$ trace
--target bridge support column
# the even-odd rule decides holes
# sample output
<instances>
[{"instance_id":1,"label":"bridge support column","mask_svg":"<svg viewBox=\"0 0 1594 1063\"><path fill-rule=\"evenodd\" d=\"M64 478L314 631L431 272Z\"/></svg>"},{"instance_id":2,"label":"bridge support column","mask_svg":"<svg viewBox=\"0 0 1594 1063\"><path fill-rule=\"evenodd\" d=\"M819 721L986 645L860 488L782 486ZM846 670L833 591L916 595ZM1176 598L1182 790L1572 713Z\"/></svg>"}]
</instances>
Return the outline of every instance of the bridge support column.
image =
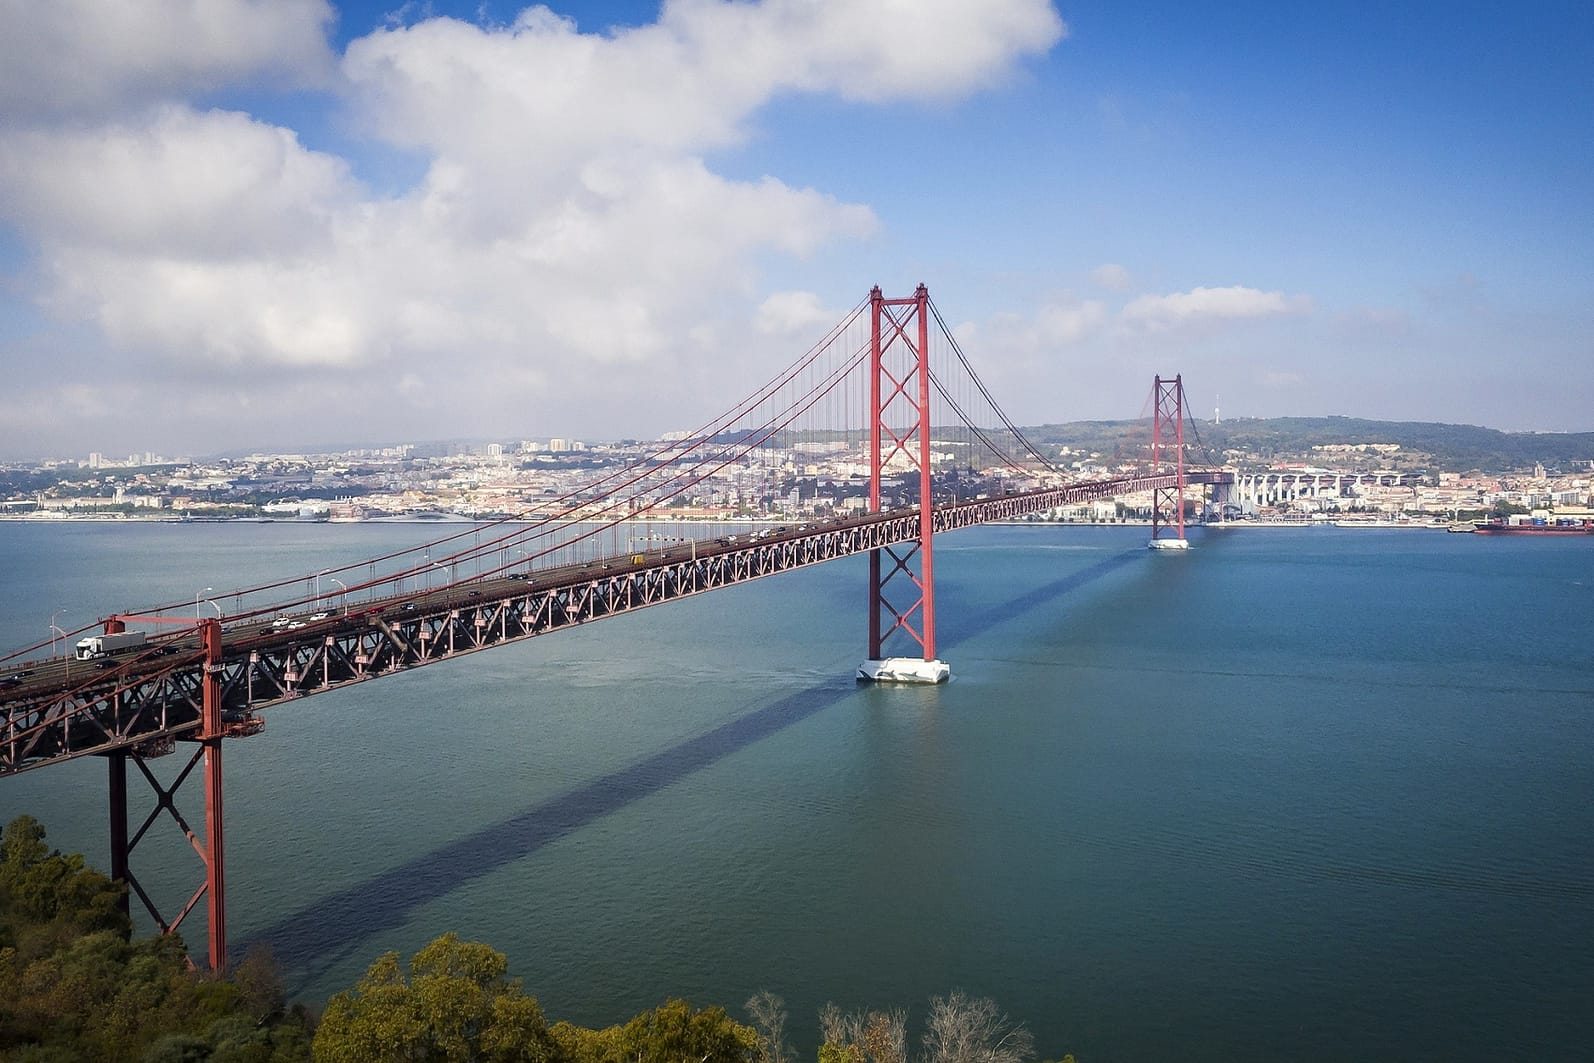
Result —
<instances>
[{"instance_id":1,"label":"bridge support column","mask_svg":"<svg viewBox=\"0 0 1594 1063\"><path fill-rule=\"evenodd\" d=\"M127 884L130 894L136 894L162 933L174 933L203 896L207 901L209 967L217 972L226 966L226 951L221 742L223 738L221 675L222 634L219 620L208 620L199 625L204 657L201 685L201 720L196 749L170 786L162 785L147 765L148 760L171 753L174 747L170 739L135 747L125 747L108 752L111 867L112 878ZM204 866L204 880L173 919L167 921L131 870L130 855L163 813L168 814L190 842ZM130 758L156 795L156 806L132 835L128 836L127 764ZM204 836L197 835L177 807L175 796L202 760L205 806Z\"/></svg>"},{"instance_id":2,"label":"bridge support column","mask_svg":"<svg viewBox=\"0 0 1594 1063\"><path fill-rule=\"evenodd\" d=\"M1161 474L1166 463L1176 467L1176 486L1172 488L1153 488L1151 549L1186 549L1185 528L1185 496L1186 480L1182 373L1169 380L1156 376L1154 380L1153 395L1152 450L1151 457L1153 475ZM1175 536L1163 536L1163 531L1170 527L1177 530Z\"/></svg>"},{"instance_id":3,"label":"bridge support column","mask_svg":"<svg viewBox=\"0 0 1594 1063\"><path fill-rule=\"evenodd\" d=\"M205 621L203 629L205 656L201 741L204 751L205 819L206 841L202 855L206 868L206 882L209 965L214 972L224 969L227 963L226 952L224 868L222 743L223 737L221 675L222 632L219 620Z\"/></svg>"},{"instance_id":4,"label":"bridge support column","mask_svg":"<svg viewBox=\"0 0 1594 1063\"><path fill-rule=\"evenodd\" d=\"M129 880L128 865L129 846L127 828L128 811L127 804L127 749L118 749L106 754L108 769L110 825L110 875L113 880L126 884ZM124 893L120 903L123 913L130 915L130 893Z\"/></svg>"},{"instance_id":5,"label":"bridge support column","mask_svg":"<svg viewBox=\"0 0 1594 1063\"><path fill-rule=\"evenodd\" d=\"M921 284L910 299L885 299L877 286L871 292L870 452L870 512L882 509L882 476L888 467L917 470L919 510L917 538L897 547L878 547L870 553L869 657L858 670L859 679L877 681L940 682L949 678L949 667L935 657L932 522L933 502L931 475L931 414L929 368L929 312L927 288ZM919 656L886 656L887 642L901 632L919 651Z\"/></svg>"}]
</instances>

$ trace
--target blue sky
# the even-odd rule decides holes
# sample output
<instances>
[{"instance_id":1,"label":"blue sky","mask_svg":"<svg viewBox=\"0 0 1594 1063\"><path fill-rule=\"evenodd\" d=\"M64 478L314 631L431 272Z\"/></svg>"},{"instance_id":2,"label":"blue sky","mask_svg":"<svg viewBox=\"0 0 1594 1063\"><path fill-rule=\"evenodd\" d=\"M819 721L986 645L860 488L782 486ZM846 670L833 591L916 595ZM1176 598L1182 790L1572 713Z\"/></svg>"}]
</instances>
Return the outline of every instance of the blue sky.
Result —
<instances>
[{"instance_id":1,"label":"blue sky","mask_svg":"<svg viewBox=\"0 0 1594 1063\"><path fill-rule=\"evenodd\" d=\"M134 23L107 26L90 0L12 8L0 56L0 290L0 352L16 402L0 413L0 458L152 449L178 453L362 439L644 435L699 423L753 381L745 351L769 351L769 370L805 348L874 284L904 293L923 280L1009 413L1023 423L1134 416L1153 372L1183 372L1197 410L1221 400L1225 415L1339 414L1550 430L1594 430L1594 7L1585 3L1360 5L1327 11L1273 3L813 2L559 3L541 15L512 4L215 0L207 26L184 25L186 4L154 0Z\"/></svg>"}]
</instances>

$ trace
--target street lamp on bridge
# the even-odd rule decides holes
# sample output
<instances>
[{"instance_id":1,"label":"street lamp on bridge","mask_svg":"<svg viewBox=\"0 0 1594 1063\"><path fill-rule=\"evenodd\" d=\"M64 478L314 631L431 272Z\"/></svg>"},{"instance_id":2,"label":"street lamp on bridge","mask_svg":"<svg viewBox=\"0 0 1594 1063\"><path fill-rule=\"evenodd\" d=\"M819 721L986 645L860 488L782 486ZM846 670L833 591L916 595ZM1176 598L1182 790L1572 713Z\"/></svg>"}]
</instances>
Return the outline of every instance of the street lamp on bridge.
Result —
<instances>
[{"instance_id":1,"label":"street lamp on bridge","mask_svg":"<svg viewBox=\"0 0 1594 1063\"><path fill-rule=\"evenodd\" d=\"M208 586L196 592L195 597L195 614L196 622L201 619L200 610L200 601L205 600L203 596L209 593L213 592L214 588Z\"/></svg>"},{"instance_id":2,"label":"street lamp on bridge","mask_svg":"<svg viewBox=\"0 0 1594 1063\"><path fill-rule=\"evenodd\" d=\"M61 608L52 613L50 624L52 655L55 656L57 652L56 648L58 641L66 639L66 633L58 627L56 621L58 616L65 614L68 610Z\"/></svg>"}]
</instances>

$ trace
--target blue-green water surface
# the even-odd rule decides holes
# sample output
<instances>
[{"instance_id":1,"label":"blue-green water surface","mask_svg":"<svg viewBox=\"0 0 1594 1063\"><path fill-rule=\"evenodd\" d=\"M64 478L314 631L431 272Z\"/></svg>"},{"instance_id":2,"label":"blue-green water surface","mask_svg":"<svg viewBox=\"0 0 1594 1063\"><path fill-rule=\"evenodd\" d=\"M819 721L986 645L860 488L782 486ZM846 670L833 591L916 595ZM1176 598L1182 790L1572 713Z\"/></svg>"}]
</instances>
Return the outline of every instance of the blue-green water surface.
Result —
<instances>
[{"instance_id":1,"label":"blue-green water surface","mask_svg":"<svg viewBox=\"0 0 1594 1063\"><path fill-rule=\"evenodd\" d=\"M608 1025L673 995L733 1007L763 987L787 999L797 1040L811 1051L819 1005L924 1008L929 996L957 988L992 997L1033 1030L1043 1054L1085 1060L1576 1060L1594 1048L1594 542L1335 529L1210 531L1184 556L1144 551L1144 528L979 528L943 537L935 548L940 650L955 679L934 689L858 687L850 677L865 648L865 566L853 558L273 708L264 734L225 745L229 927L235 954L254 941L271 943L298 995L315 1000L350 984L380 951L410 952L445 929L494 944L554 1017ZM0 646L44 639L52 614L68 628L113 610L325 567L420 541L432 528L376 525L0 524ZM28 811L46 821L52 844L105 863L105 766L89 758L0 781L0 817ZM197 884L197 860L169 823L134 853L134 873L175 908Z\"/></svg>"}]
</instances>

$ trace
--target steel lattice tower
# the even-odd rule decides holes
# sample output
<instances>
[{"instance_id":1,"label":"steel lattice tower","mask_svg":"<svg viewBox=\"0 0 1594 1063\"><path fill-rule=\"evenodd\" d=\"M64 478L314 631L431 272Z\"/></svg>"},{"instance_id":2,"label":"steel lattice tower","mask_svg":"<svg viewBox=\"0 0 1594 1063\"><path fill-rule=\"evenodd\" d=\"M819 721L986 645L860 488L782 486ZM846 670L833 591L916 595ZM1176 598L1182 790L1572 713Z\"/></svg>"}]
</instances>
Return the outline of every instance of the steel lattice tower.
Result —
<instances>
[{"instance_id":1,"label":"steel lattice tower","mask_svg":"<svg viewBox=\"0 0 1594 1063\"><path fill-rule=\"evenodd\" d=\"M870 551L869 661L883 661L886 641L900 631L915 643L924 662L935 664L935 617L933 581L930 370L929 363L929 302L927 288L921 284L910 299L886 299L878 286L871 290L870 425L870 512L882 511L882 476L893 466L917 471L919 515L917 538L898 547L883 547ZM943 665L935 678L945 678Z\"/></svg>"},{"instance_id":2,"label":"steel lattice tower","mask_svg":"<svg viewBox=\"0 0 1594 1063\"><path fill-rule=\"evenodd\" d=\"M1185 537L1185 503L1186 473L1184 431L1184 392L1181 374L1169 379L1154 377L1151 463L1153 475L1162 473L1166 465L1173 465L1176 470L1176 487L1154 488L1152 511L1152 542L1157 541L1165 527L1177 528L1176 538L1182 541Z\"/></svg>"}]
</instances>

